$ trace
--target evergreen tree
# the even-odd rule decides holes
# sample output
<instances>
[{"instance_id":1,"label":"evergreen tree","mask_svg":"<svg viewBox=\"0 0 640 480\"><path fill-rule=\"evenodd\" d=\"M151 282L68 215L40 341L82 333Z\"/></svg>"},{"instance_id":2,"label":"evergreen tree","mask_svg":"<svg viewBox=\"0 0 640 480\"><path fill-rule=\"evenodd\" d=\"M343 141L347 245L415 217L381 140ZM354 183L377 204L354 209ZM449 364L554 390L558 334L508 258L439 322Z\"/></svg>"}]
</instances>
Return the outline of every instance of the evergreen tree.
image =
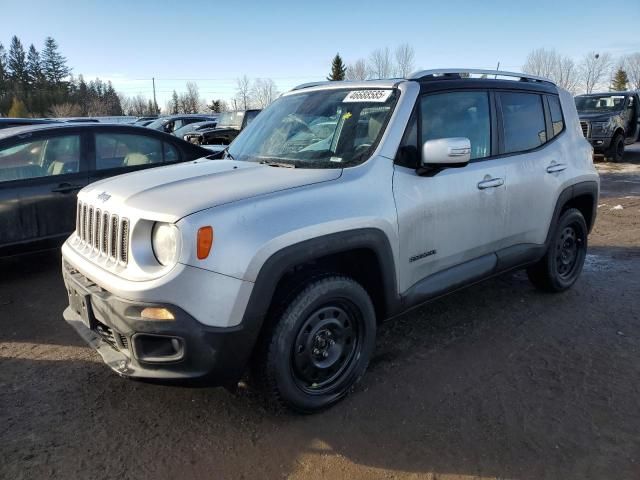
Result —
<instances>
[{"instance_id":1,"label":"evergreen tree","mask_svg":"<svg viewBox=\"0 0 640 480\"><path fill-rule=\"evenodd\" d=\"M172 94L171 107L171 114L178 114L179 112L180 105L179 104L179 98L177 92L174 90Z\"/></svg>"},{"instance_id":2,"label":"evergreen tree","mask_svg":"<svg viewBox=\"0 0 640 480\"><path fill-rule=\"evenodd\" d=\"M622 68L618 68L612 80L611 90L616 91L623 91L627 90L629 81L627 74Z\"/></svg>"},{"instance_id":3,"label":"evergreen tree","mask_svg":"<svg viewBox=\"0 0 640 480\"><path fill-rule=\"evenodd\" d=\"M332 81L341 81L345 79L346 68L343 63L342 59L338 52L333 59L332 64L331 73L327 80Z\"/></svg>"},{"instance_id":4,"label":"evergreen tree","mask_svg":"<svg viewBox=\"0 0 640 480\"><path fill-rule=\"evenodd\" d=\"M15 97L14 96L11 108L9 109L8 116L14 118L24 118L30 116L27 109L22 101Z\"/></svg>"},{"instance_id":5,"label":"evergreen tree","mask_svg":"<svg viewBox=\"0 0 640 480\"><path fill-rule=\"evenodd\" d=\"M67 76L71 73L71 69L66 65L67 59L59 53L57 42L51 37L47 37L45 40L45 47L42 56L42 64L46 80L55 85L60 85Z\"/></svg>"},{"instance_id":6,"label":"evergreen tree","mask_svg":"<svg viewBox=\"0 0 640 480\"><path fill-rule=\"evenodd\" d=\"M76 92L76 102L79 106L83 116L87 115L89 104L89 92L88 87L82 75L78 75L78 80Z\"/></svg>"},{"instance_id":7,"label":"evergreen tree","mask_svg":"<svg viewBox=\"0 0 640 480\"><path fill-rule=\"evenodd\" d=\"M104 103L106 104L108 115L115 116L123 115L124 113L120 101L120 99L113 87L112 83L109 80L105 89L104 98Z\"/></svg>"},{"instance_id":8,"label":"evergreen tree","mask_svg":"<svg viewBox=\"0 0 640 480\"><path fill-rule=\"evenodd\" d=\"M6 91L8 77L7 64L7 58L6 51L4 47L0 41L0 96L1 98Z\"/></svg>"},{"instance_id":9,"label":"evergreen tree","mask_svg":"<svg viewBox=\"0 0 640 480\"><path fill-rule=\"evenodd\" d=\"M10 78L14 85L14 89L16 88L22 93L26 91L28 80L26 66L26 55L23 46L18 37L13 35L7 61Z\"/></svg>"},{"instance_id":10,"label":"evergreen tree","mask_svg":"<svg viewBox=\"0 0 640 480\"><path fill-rule=\"evenodd\" d=\"M26 68L26 74L31 91L32 90L38 89L43 79L40 59L40 55L32 43L31 43L27 57Z\"/></svg>"},{"instance_id":11,"label":"evergreen tree","mask_svg":"<svg viewBox=\"0 0 640 480\"><path fill-rule=\"evenodd\" d=\"M3 112L7 112L10 107L11 101L11 97L9 93L9 83L6 51L1 42L0 45L0 116Z\"/></svg>"}]
</instances>

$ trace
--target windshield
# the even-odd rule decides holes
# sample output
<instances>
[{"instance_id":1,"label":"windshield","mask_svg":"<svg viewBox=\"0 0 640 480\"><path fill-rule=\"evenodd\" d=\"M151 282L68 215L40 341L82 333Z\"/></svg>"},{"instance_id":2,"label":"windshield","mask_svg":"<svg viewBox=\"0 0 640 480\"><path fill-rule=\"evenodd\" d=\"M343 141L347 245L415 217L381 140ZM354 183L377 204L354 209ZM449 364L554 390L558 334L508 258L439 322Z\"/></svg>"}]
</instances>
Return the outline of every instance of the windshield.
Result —
<instances>
[{"instance_id":1,"label":"windshield","mask_svg":"<svg viewBox=\"0 0 640 480\"><path fill-rule=\"evenodd\" d=\"M212 128L216 127L216 121L208 121L204 122L197 122L188 124L174 131L172 134L181 138L186 134L194 131L206 128Z\"/></svg>"},{"instance_id":2,"label":"windshield","mask_svg":"<svg viewBox=\"0 0 640 480\"><path fill-rule=\"evenodd\" d=\"M242 123L245 113L244 111L234 111L230 112L222 112L218 118L218 122L217 127L220 128L224 127L241 128Z\"/></svg>"},{"instance_id":3,"label":"windshield","mask_svg":"<svg viewBox=\"0 0 640 480\"><path fill-rule=\"evenodd\" d=\"M161 129L162 129L163 125L167 122L167 119L162 117L157 119L146 125L147 128L156 129L156 130Z\"/></svg>"},{"instance_id":4,"label":"windshield","mask_svg":"<svg viewBox=\"0 0 640 480\"><path fill-rule=\"evenodd\" d=\"M579 96L575 97L576 109L580 112L607 112L620 110L624 107L625 95L610 95L584 96Z\"/></svg>"},{"instance_id":5,"label":"windshield","mask_svg":"<svg viewBox=\"0 0 640 480\"><path fill-rule=\"evenodd\" d=\"M367 159L375 147L392 112L398 93L392 89L360 90L339 89L300 93L281 97L259 115L236 139L229 148L228 152L232 159L270 163L281 163L304 168L338 168L355 165Z\"/></svg>"}]
</instances>

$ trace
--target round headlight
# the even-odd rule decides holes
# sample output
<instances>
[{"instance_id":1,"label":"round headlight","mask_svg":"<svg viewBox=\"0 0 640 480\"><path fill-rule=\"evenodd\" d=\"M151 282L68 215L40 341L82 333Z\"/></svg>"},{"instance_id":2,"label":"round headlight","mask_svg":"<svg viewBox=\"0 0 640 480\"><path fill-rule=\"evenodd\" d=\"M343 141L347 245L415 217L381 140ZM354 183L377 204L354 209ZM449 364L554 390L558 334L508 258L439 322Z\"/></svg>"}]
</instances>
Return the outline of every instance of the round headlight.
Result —
<instances>
[{"instance_id":1,"label":"round headlight","mask_svg":"<svg viewBox=\"0 0 640 480\"><path fill-rule=\"evenodd\" d=\"M154 226L152 232L152 246L154 254L159 263L165 266L171 265L177 262L178 258L179 236L178 228L172 224L158 222Z\"/></svg>"}]
</instances>

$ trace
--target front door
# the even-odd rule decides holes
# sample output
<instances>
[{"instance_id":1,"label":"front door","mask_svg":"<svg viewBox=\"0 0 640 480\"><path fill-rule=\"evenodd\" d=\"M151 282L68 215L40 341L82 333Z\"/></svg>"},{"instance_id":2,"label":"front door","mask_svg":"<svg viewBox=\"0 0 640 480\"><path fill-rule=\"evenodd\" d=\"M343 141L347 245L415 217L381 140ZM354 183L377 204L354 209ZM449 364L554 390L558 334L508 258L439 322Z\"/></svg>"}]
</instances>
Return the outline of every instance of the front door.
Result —
<instances>
[{"instance_id":1,"label":"front door","mask_svg":"<svg viewBox=\"0 0 640 480\"><path fill-rule=\"evenodd\" d=\"M463 168L449 168L432 175L420 176L414 168L396 167L393 182L393 188L397 211L400 242L400 292L405 292L419 281L433 274L492 253L501 247L504 234L504 215L506 207L506 180L504 160L492 158L492 119L489 93L485 91L456 91L426 95L420 99L416 114L403 141L419 153L424 142L435 138L466 137L471 141L471 162Z\"/></svg>"}]
</instances>

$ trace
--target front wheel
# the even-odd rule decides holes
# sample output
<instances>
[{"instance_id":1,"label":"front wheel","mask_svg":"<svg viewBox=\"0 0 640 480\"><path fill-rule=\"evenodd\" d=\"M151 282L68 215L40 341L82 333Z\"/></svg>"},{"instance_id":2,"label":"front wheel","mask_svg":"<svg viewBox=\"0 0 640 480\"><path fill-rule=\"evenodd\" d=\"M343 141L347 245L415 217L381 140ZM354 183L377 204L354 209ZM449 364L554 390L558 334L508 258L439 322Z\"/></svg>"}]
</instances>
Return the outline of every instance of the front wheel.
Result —
<instances>
[{"instance_id":1,"label":"front wheel","mask_svg":"<svg viewBox=\"0 0 640 480\"><path fill-rule=\"evenodd\" d=\"M581 273L586 256L587 246L587 236L588 232L585 220L581 212L576 209L568 209L560 217L556 226L545 256L539 261L527 269L527 273L530 280L537 288L552 292L559 292L567 289L573 285Z\"/></svg>"},{"instance_id":2,"label":"front wheel","mask_svg":"<svg viewBox=\"0 0 640 480\"><path fill-rule=\"evenodd\" d=\"M624 138L623 134L617 133L612 140L607 156L609 160L615 163L618 163L623 161L625 147Z\"/></svg>"},{"instance_id":3,"label":"front wheel","mask_svg":"<svg viewBox=\"0 0 640 480\"><path fill-rule=\"evenodd\" d=\"M344 397L365 372L375 345L376 326L375 311L370 298L365 289L352 279L341 276L331 276L312 281L286 306L285 310L262 340L263 344L254 362L254 374L262 385L269 402L285 406L301 413L311 413L327 408Z\"/></svg>"}]
</instances>

